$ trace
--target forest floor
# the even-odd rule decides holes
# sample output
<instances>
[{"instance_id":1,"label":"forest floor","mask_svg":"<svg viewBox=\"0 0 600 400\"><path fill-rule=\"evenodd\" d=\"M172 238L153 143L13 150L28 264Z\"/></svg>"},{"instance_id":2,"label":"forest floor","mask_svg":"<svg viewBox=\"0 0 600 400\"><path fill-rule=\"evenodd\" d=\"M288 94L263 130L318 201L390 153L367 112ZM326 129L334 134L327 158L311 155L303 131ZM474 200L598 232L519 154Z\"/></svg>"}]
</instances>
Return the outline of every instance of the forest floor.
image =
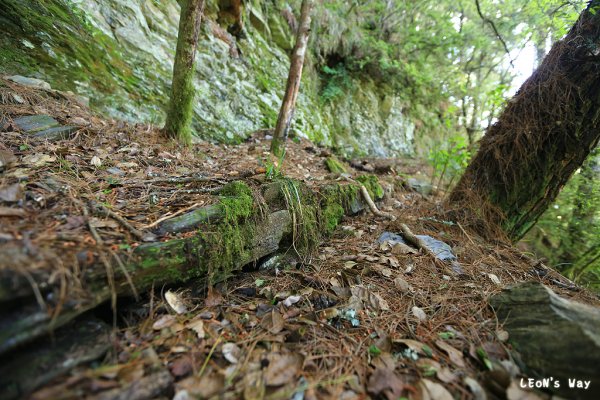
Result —
<instances>
[{"instance_id":1,"label":"forest floor","mask_svg":"<svg viewBox=\"0 0 600 400\"><path fill-rule=\"evenodd\" d=\"M367 213L344 218L332 236L323 242L315 253L299 258L290 253L258 262L210 290L194 282L141 294L141 300L120 301L110 349L102 359L75 368L34 392L31 398L174 398L316 399L410 398L421 399L484 398L484 392L493 397L515 399L549 398L548 393L524 391L517 383L521 373L509 354L508 335L486 300L509 284L538 280L566 297L598 305L597 297L570 284L566 279L507 244L487 242L462 225L446 220L442 193L424 197L405 184L409 175L426 179L420 162L413 160L386 160L385 167L375 171L391 190L379 208L396 216L396 222ZM201 143L185 148L161 138L156 127L103 119L67 95L27 88L2 79L0 83L0 154L6 167L0 176L0 248L25 247L36 256L36 264L16 258L0 258L0 272L28 274L47 268L53 279L66 280L65 290L86 290L76 283L81 252L92 258L140 245L142 237L135 233L151 231L158 221L215 201L211 193L229 181L242 179L253 185L265 183L269 141L261 131L240 145L230 146ZM283 173L316 189L341 177L328 171L324 162L331 152L302 139L288 142ZM403 222L416 234L429 235L450 245L462 271L458 275L430 255L379 239L384 232L399 233ZM13 123L18 117L37 114L53 116L59 123L77 127L71 139L52 142L32 139ZM113 213L107 216L87 215L86 204L96 203ZM182 177L203 177L192 181L169 180ZM361 172L346 164L350 176ZM379 165L376 159L358 165ZM93 226L102 243L89 232Z\"/></svg>"}]
</instances>

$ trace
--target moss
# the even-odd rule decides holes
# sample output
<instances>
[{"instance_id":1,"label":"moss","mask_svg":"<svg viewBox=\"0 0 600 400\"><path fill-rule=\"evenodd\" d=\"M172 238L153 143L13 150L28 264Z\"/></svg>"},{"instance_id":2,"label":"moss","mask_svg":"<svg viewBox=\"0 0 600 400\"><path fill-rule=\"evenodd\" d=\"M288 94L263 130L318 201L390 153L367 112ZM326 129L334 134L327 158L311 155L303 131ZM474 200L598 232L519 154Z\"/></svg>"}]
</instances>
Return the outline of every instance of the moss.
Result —
<instances>
[{"instance_id":1,"label":"moss","mask_svg":"<svg viewBox=\"0 0 600 400\"><path fill-rule=\"evenodd\" d=\"M344 208L339 204L329 204L324 208L322 213L325 232L329 235L331 235L341 220L345 213Z\"/></svg>"},{"instance_id":2,"label":"moss","mask_svg":"<svg viewBox=\"0 0 600 400\"><path fill-rule=\"evenodd\" d=\"M376 176L370 174L359 176L356 180L364 185L372 199L379 199L383 198L384 194L384 190Z\"/></svg>"},{"instance_id":3,"label":"moss","mask_svg":"<svg viewBox=\"0 0 600 400\"><path fill-rule=\"evenodd\" d=\"M343 164L334 156L330 156L332 157L328 157L325 161L325 164L328 170L332 173L339 173L339 174L348 172L347 171L347 170Z\"/></svg>"},{"instance_id":4,"label":"moss","mask_svg":"<svg viewBox=\"0 0 600 400\"><path fill-rule=\"evenodd\" d=\"M244 224L248 218L257 218L255 203L252 191L248 185L240 181L235 181L224 186L219 193L220 197L219 204L223 214L223 221L208 232L201 232L200 235L204 243L204 260L200 263L205 265L208 272L209 281L212 283L224 280L230 276L235 268L250 260L250 248L254 234L253 224ZM202 270L202 264L198 267Z\"/></svg>"},{"instance_id":5,"label":"moss","mask_svg":"<svg viewBox=\"0 0 600 400\"><path fill-rule=\"evenodd\" d=\"M224 186L220 191L220 200L219 204L224 216L226 222L233 223L237 223L241 219L250 217L253 214L254 202L252 191L248 185L240 181L234 181Z\"/></svg>"}]
</instances>

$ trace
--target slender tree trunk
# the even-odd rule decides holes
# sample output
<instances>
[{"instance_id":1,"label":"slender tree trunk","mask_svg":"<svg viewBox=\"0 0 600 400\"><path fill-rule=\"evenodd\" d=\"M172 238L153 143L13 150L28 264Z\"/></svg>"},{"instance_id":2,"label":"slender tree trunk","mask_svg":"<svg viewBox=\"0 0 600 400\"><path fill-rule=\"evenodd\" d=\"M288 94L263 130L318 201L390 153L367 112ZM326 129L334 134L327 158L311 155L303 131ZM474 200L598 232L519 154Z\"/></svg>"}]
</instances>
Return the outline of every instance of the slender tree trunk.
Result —
<instances>
[{"instance_id":1,"label":"slender tree trunk","mask_svg":"<svg viewBox=\"0 0 600 400\"><path fill-rule=\"evenodd\" d=\"M176 138L185 143L191 143L191 126L193 114L193 102L195 94L193 79L195 71L195 59L199 33L204 6L204 0L180 0L181 10L177 45L174 63L171 97L165 125L163 129L163 134L170 138Z\"/></svg>"},{"instance_id":2,"label":"slender tree trunk","mask_svg":"<svg viewBox=\"0 0 600 400\"><path fill-rule=\"evenodd\" d=\"M285 143L293 117L295 106L300 84L311 23L311 11L315 0L303 0L301 8L301 16L295 44L292 55L290 67L285 94L282 103L274 133L270 149L272 154L278 157L283 156Z\"/></svg>"},{"instance_id":3,"label":"slender tree trunk","mask_svg":"<svg viewBox=\"0 0 600 400\"><path fill-rule=\"evenodd\" d=\"M600 132L600 0L593 0L565 38L555 44L540 66L510 101L496 124L491 127L481 141L479 150L449 198L451 202L472 212L473 220L486 223L481 228L489 233L504 233L513 241L520 239L534 224L555 198L563 186L599 142Z\"/></svg>"}]
</instances>

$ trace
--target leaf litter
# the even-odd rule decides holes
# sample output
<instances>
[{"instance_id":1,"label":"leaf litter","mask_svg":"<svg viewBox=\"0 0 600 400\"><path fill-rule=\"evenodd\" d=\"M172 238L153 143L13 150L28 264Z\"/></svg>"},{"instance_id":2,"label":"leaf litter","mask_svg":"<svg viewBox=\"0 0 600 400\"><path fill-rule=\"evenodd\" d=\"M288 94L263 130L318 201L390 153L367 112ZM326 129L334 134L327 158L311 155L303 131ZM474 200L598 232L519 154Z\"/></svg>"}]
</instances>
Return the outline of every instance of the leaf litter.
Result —
<instances>
[{"instance_id":1,"label":"leaf litter","mask_svg":"<svg viewBox=\"0 0 600 400\"><path fill-rule=\"evenodd\" d=\"M485 398L485 378L500 364L511 383L503 386L507 398L545 398L543 394L522 391L514 384L518 370L506 352L507 336L486 305L486 298L504 285L527 279L541 279L531 272L531 262L509 245L474 244L458 226L438 223L445 220L434 197L427 199L399 188L383 209L398 215L398 222L382 221L367 213L343 220L343 224L319 249L318 254L300 268L284 266L275 277L273 270L256 270L238 274L219 286L208 290L201 284L189 283L190 296L175 288L168 288L163 299L154 293L120 316L126 323L115 332L113 353L98 365L79 367L38 390L31 398L79 398L82 392L97 400L128 391L153 397L170 393L177 400L212 397L256 399L273 398L412 398L416 399ZM94 259L117 248L132 248L140 245L137 237L114 218L96 215L92 223L103 241L97 244L75 199L102 203L140 232L151 228L162 219L216 201L210 193L230 180L245 178L264 182L262 165L257 161L269 150L264 132L258 132L239 146L218 146L203 141L187 149L161 139L157 127L106 120L73 103L57 102L45 94L8 83L0 89L19 95L23 102L1 106L8 116L28 115L35 106L64 123L64 107L69 106L71 123L80 127L71 140L48 143L24 142L22 132L4 131L0 143L2 159L0 189L5 203L0 204L0 246L28 235L28 246L38 252L39 260L74 260L82 253ZM286 159L288 175L315 187L335 178L325 169L319 148L303 139L289 143ZM444 255L459 247L460 274L448 273L445 265L404 242L377 241L386 232L401 234L404 223L417 235L443 239ZM76 284L80 269L67 270L69 293L82 293ZM31 268L1 258L0 271ZM390 173L379 177L400 188L404 178ZM420 169L398 160L397 171ZM169 179L183 177L182 183L172 183ZM61 274L50 269L49 275Z\"/></svg>"}]
</instances>

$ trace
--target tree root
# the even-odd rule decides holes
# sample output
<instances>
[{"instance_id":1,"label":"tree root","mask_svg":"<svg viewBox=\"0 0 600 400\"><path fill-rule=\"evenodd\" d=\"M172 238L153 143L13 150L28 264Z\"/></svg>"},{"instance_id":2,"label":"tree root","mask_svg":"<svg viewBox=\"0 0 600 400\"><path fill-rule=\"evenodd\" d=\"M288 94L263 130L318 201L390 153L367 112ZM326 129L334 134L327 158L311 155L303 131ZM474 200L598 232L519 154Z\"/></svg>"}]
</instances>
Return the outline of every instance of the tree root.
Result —
<instances>
[{"instance_id":1,"label":"tree root","mask_svg":"<svg viewBox=\"0 0 600 400\"><path fill-rule=\"evenodd\" d=\"M350 182L359 186L362 194L371 212L377 216L389 219L390 221L395 221L397 217L390 213L384 212L378 209L368 192L366 188L362 183L355 180L348 176L345 176L345 179Z\"/></svg>"}]
</instances>

